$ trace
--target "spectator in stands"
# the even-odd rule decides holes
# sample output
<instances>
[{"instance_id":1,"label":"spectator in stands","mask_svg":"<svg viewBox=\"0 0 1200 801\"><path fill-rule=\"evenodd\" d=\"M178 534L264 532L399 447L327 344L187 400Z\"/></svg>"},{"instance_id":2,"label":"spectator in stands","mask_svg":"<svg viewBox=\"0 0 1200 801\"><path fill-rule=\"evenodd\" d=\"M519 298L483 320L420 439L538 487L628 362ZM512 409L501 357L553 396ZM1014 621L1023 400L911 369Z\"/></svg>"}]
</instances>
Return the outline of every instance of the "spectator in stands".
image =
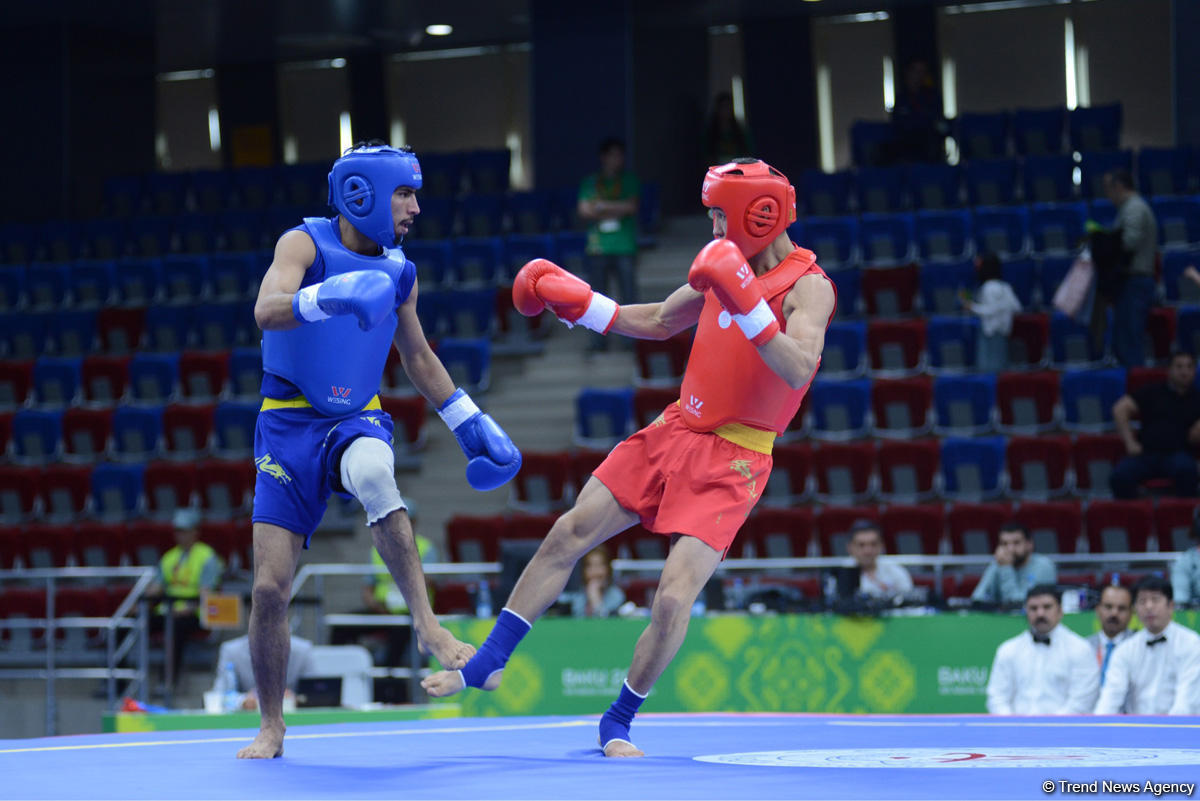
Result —
<instances>
[{"instance_id":1,"label":"spectator in stands","mask_svg":"<svg viewBox=\"0 0 1200 801\"><path fill-rule=\"evenodd\" d=\"M1155 276L1157 249L1157 223L1149 204L1135 191L1132 176L1128 170L1118 169L1105 174L1104 181L1105 192L1118 210L1112 229L1119 236L1120 254L1117 265L1120 278L1109 292L1114 306L1113 329L1113 349L1118 362L1125 366L1142 366L1145 362L1145 334L1146 322L1156 291ZM1103 287L1105 270L1097 253L1097 259L1099 289ZM1098 308L1094 314L1104 311Z\"/></svg>"},{"instance_id":2,"label":"spectator in stands","mask_svg":"<svg viewBox=\"0 0 1200 801\"><path fill-rule=\"evenodd\" d=\"M600 171L585 178L581 183L578 196L578 215L589 223L586 245L588 280L597 291L608 292L610 277L616 280L619 303L636 303L637 218L640 189L638 177L626 168L626 145L620 138L607 138L599 146ZM607 341L598 334L592 338L592 350L603 350Z\"/></svg>"},{"instance_id":3,"label":"spectator in stands","mask_svg":"<svg viewBox=\"0 0 1200 801\"><path fill-rule=\"evenodd\" d=\"M1173 589L1169 580L1156 576L1148 576L1134 587L1134 608L1143 628L1118 646L1114 651L1095 710L1095 714L1116 714L1123 710L1130 714L1158 714L1191 715L1200 714L1200 634L1171 620L1174 612Z\"/></svg>"},{"instance_id":4,"label":"spectator in stands","mask_svg":"<svg viewBox=\"0 0 1200 801\"><path fill-rule=\"evenodd\" d=\"M171 660L166 673L178 683L183 652L187 642L201 630L200 611L199 606L202 593L218 589L224 568L222 561L212 548L199 540L200 512L191 508L181 508L175 512L172 520L175 545L164 554L159 563L159 578L148 591L149 596L163 596L167 602L158 606L152 625L155 632L164 630L169 607L173 622L173 643L167 657Z\"/></svg>"},{"instance_id":5,"label":"spectator in stands","mask_svg":"<svg viewBox=\"0 0 1200 801\"><path fill-rule=\"evenodd\" d=\"M1128 628L1132 612L1132 594L1129 589L1118 584L1113 584L1103 588L1096 609L1096 616L1101 628L1086 638L1095 655L1100 671L1100 681L1103 686L1114 648L1133 634Z\"/></svg>"},{"instance_id":6,"label":"spectator in stands","mask_svg":"<svg viewBox=\"0 0 1200 801\"><path fill-rule=\"evenodd\" d=\"M913 582L906 568L881 555L883 550L883 541L878 525L868 520L858 520L851 527L848 551L859 571L858 594L889 601L906 596L913 588Z\"/></svg>"},{"instance_id":7,"label":"spectator in stands","mask_svg":"<svg viewBox=\"0 0 1200 801\"><path fill-rule=\"evenodd\" d=\"M1088 713L1095 703L1099 687L1099 669L1086 640L1059 623L1062 618L1061 594L1053 584L1041 584L1030 589L1024 602L1029 629L1002 643L996 653L987 685L987 711L995 715L1051 715Z\"/></svg>"},{"instance_id":8,"label":"spectator in stands","mask_svg":"<svg viewBox=\"0 0 1200 801\"><path fill-rule=\"evenodd\" d=\"M221 643L212 691L224 693L232 690L240 694L239 708L246 710L258 709L256 682L252 667L249 636L244 635ZM294 698L299 678L308 672L313 643L306 639L291 634L289 659L287 665L285 698ZM229 686L225 668L228 663L233 666L234 686Z\"/></svg>"},{"instance_id":9,"label":"spectator in stands","mask_svg":"<svg viewBox=\"0 0 1200 801\"><path fill-rule=\"evenodd\" d=\"M892 112L892 160L897 163L922 162L945 162L944 138L948 129L943 115L940 91L934 81L928 63L923 59L913 59L907 66Z\"/></svg>"},{"instance_id":10,"label":"spectator in stands","mask_svg":"<svg viewBox=\"0 0 1200 801\"><path fill-rule=\"evenodd\" d=\"M610 556L604 545L600 545L587 552L582 561L582 578L583 590L564 592L560 598L561 602L570 603L572 617L606 617L614 615L626 601L624 591L614 583Z\"/></svg>"},{"instance_id":11,"label":"spectator in stands","mask_svg":"<svg viewBox=\"0 0 1200 801\"><path fill-rule=\"evenodd\" d=\"M722 92L715 97L712 110L704 133L703 150L705 161L703 167L726 163L740 157L748 156L754 149L749 131L736 116L732 93Z\"/></svg>"},{"instance_id":12,"label":"spectator in stands","mask_svg":"<svg viewBox=\"0 0 1200 801\"><path fill-rule=\"evenodd\" d=\"M1196 373L1195 356L1183 351L1172 354L1166 383L1147 385L1118 399L1112 410L1115 426L1125 445L1128 455L1117 464L1110 476L1111 489L1115 498L1130 499L1138 497L1139 486L1145 479L1164 477L1173 480L1173 493L1180 497L1195 497L1197 490L1197 464L1190 448L1200 443L1200 394L1193 385ZM1141 427L1136 435L1129 421L1135 415L1140 417Z\"/></svg>"},{"instance_id":13,"label":"spectator in stands","mask_svg":"<svg viewBox=\"0 0 1200 801\"><path fill-rule=\"evenodd\" d=\"M1187 548L1172 565L1171 580L1174 590L1174 599L1176 604L1182 606L1200 602L1200 517L1193 520L1190 536L1192 547Z\"/></svg>"},{"instance_id":14,"label":"spectator in stands","mask_svg":"<svg viewBox=\"0 0 1200 801\"><path fill-rule=\"evenodd\" d=\"M1019 522L1011 521L1001 527L993 562L989 564L971 597L973 602L992 605L1019 604L1025 599L1030 588L1038 585L1053 584L1057 581L1057 572L1052 560L1034 552L1032 538L1026 528Z\"/></svg>"},{"instance_id":15,"label":"spectator in stands","mask_svg":"<svg viewBox=\"0 0 1200 801\"><path fill-rule=\"evenodd\" d=\"M961 300L969 310L981 319L981 331L977 341L976 369L987 372L995 372L1008 368L1008 341L1011 334L1014 315L1022 311L1022 306L1011 285L1003 279L1001 262L994 253L983 253L975 259L976 275L979 286L978 295L973 301L964 295Z\"/></svg>"}]
</instances>

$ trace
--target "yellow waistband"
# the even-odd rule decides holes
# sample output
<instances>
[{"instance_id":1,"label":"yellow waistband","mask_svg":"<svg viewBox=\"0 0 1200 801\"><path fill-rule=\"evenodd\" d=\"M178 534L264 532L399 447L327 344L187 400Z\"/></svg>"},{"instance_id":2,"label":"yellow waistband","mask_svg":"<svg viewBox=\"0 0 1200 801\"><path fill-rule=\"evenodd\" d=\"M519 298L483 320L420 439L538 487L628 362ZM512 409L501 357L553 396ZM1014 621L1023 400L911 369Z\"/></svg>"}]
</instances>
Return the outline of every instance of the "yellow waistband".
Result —
<instances>
[{"instance_id":1,"label":"yellow waistband","mask_svg":"<svg viewBox=\"0 0 1200 801\"><path fill-rule=\"evenodd\" d=\"M312 408L312 404L304 397L300 397L295 399L283 400L268 398L264 398L260 411L294 408ZM381 410L381 406L379 396L375 395L361 411Z\"/></svg>"},{"instance_id":2,"label":"yellow waistband","mask_svg":"<svg viewBox=\"0 0 1200 801\"><path fill-rule=\"evenodd\" d=\"M712 433L744 448L765 454L771 454L774 440L777 436L775 432L760 429L740 423L729 423L714 429Z\"/></svg>"}]
</instances>

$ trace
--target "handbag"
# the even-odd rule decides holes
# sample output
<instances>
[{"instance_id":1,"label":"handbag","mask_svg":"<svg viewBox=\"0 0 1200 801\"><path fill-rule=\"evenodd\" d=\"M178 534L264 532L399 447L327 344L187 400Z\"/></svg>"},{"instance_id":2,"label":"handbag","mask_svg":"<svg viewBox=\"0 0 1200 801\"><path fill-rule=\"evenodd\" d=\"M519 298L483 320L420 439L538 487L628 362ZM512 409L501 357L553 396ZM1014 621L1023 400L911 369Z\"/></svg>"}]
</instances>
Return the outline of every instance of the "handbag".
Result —
<instances>
[{"instance_id":1,"label":"handbag","mask_svg":"<svg viewBox=\"0 0 1200 801\"><path fill-rule=\"evenodd\" d=\"M1085 248L1074 261L1054 294L1052 304L1055 309L1077 320L1085 308L1095 280L1095 270L1090 251Z\"/></svg>"}]
</instances>

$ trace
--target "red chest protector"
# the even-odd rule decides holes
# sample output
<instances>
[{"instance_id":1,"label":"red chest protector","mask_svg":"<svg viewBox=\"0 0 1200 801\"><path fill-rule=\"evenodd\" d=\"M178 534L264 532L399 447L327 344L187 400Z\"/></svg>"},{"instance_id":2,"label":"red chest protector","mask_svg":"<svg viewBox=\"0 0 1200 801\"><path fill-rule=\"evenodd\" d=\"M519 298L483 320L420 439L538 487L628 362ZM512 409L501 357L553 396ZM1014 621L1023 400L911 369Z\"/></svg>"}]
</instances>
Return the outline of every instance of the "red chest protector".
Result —
<instances>
[{"instance_id":1,"label":"red chest protector","mask_svg":"<svg viewBox=\"0 0 1200 801\"><path fill-rule=\"evenodd\" d=\"M683 420L694 431L710 431L729 423L740 423L782 434L797 412L811 382L795 391L763 361L756 348L724 311L712 292L707 292L682 385L680 402ZM755 280L785 333L786 323L782 314L783 299L798 279L811 274L826 275L815 261L815 253L797 247L777 266Z\"/></svg>"}]
</instances>

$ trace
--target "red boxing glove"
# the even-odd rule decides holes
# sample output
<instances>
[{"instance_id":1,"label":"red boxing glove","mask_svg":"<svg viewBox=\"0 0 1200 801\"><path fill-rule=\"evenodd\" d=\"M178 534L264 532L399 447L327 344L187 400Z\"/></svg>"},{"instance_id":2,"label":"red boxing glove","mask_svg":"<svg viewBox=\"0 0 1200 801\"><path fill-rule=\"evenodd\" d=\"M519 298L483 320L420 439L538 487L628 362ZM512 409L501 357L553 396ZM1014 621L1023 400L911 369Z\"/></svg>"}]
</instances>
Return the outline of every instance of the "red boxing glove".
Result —
<instances>
[{"instance_id":1,"label":"red boxing glove","mask_svg":"<svg viewBox=\"0 0 1200 801\"><path fill-rule=\"evenodd\" d=\"M688 275L689 286L701 292L712 290L717 299L754 345L760 346L780 332L780 325L755 282L755 275L738 246L728 239L720 238L712 241L702 249L693 262Z\"/></svg>"},{"instance_id":2,"label":"red boxing glove","mask_svg":"<svg viewBox=\"0 0 1200 801\"><path fill-rule=\"evenodd\" d=\"M586 282L546 259L534 259L522 267L515 279L513 289L513 304L523 316L535 316L547 307L562 321L570 327L578 324L602 334L607 333L618 313L620 307L610 298L593 290Z\"/></svg>"}]
</instances>

